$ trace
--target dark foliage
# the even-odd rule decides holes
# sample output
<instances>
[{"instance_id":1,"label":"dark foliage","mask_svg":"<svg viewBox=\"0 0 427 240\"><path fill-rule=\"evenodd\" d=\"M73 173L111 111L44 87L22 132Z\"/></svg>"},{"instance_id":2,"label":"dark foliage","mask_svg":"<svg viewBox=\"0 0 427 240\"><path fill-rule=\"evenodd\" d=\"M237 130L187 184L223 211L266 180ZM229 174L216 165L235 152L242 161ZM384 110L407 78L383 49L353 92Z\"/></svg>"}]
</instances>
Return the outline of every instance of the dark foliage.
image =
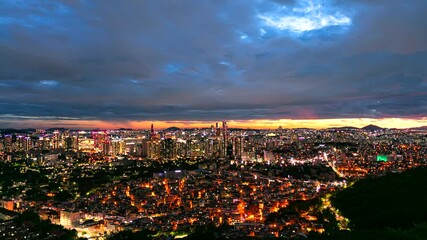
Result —
<instances>
[{"instance_id":1,"label":"dark foliage","mask_svg":"<svg viewBox=\"0 0 427 240\"><path fill-rule=\"evenodd\" d=\"M396 228L410 228L416 223L420 223L427 222L427 193L425 185L427 181L427 168L416 168L400 174L389 174L383 177L377 178L368 178L360 181L350 188L340 192L332 199L335 206L342 211L344 215L350 219L354 229L366 230L373 229Z\"/></svg>"}]
</instances>

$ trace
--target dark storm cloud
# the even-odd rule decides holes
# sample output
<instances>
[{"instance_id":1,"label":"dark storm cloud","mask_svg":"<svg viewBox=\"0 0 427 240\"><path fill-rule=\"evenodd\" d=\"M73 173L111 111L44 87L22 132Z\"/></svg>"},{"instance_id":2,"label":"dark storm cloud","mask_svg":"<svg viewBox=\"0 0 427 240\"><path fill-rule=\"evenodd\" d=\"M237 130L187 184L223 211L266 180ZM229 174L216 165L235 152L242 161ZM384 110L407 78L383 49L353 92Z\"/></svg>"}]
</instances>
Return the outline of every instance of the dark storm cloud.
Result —
<instances>
[{"instance_id":1,"label":"dark storm cloud","mask_svg":"<svg viewBox=\"0 0 427 240\"><path fill-rule=\"evenodd\" d=\"M378 0L326 1L285 0L217 1L198 0L190 1L82 1L19 1L5 0L0 3L0 118L22 117L117 120L187 120L281 118L404 117L424 117L427 112L427 18L423 12L427 6L427 1Z\"/></svg>"}]
</instances>

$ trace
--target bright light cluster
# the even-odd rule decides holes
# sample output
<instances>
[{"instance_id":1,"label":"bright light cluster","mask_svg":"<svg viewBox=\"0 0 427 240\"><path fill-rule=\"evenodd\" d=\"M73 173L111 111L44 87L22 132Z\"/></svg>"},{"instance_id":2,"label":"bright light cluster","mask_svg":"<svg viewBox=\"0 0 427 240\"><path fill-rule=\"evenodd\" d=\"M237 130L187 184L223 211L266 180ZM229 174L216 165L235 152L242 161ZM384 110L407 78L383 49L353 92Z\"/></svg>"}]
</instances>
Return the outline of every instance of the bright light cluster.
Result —
<instances>
[{"instance_id":1,"label":"bright light cluster","mask_svg":"<svg viewBox=\"0 0 427 240\"><path fill-rule=\"evenodd\" d=\"M276 28L280 30L287 30L296 33L301 33L309 31L323 29L321 28L332 26L346 26L351 24L351 19L340 12L336 12L330 13L331 9L321 4L321 1L300 0L299 7L289 9L285 7L280 7L278 11L263 14L259 14L259 18L263 20L264 24L267 26Z\"/></svg>"}]
</instances>

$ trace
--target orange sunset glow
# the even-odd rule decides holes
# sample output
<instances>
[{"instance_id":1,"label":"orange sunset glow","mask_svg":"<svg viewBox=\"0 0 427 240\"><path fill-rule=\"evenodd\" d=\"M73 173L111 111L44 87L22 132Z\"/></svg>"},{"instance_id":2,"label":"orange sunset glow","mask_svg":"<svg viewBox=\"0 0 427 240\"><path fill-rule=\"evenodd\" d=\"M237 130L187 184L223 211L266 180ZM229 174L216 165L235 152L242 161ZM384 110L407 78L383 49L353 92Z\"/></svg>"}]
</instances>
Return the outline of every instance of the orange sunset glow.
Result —
<instances>
[{"instance_id":1,"label":"orange sunset glow","mask_svg":"<svg viewBox=\"0 0 427 240\"><path fill-rule=\"evenodd\" d=\"M259 129L275 129L280 126L284 128L307 128L320 129L349 126L354 127L363 127L367 125L372 124L387 128L399 128L401 129L427 126L427 118L414 119L404 118L384 118L380 119L366 118L344 118L340 119L268 119L246 120L232 120L228 121L230 128L236 128ZM153 122L155 128L159 130L174 126L180 128L208 128L217 121L184 121L180 120L172 121L115 121L115 122L96 120L36 120L32 119L23 121L15 121L15 126L27 127L31 126L37 128L62 127L80 129L88 128L111 129L125 128L140 129L148 129Z\"/></svg>"}]
</instances>

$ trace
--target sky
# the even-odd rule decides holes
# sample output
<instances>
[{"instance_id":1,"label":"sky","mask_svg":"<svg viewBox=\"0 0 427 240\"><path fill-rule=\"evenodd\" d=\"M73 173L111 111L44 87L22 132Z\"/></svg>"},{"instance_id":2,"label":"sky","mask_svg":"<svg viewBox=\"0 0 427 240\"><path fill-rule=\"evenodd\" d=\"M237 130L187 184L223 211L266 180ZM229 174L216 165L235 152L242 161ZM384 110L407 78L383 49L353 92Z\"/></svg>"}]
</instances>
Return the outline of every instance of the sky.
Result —
<instances>
[{"instance_id":1,"label":"sky","mask_svg":"<svg viewBox=\"0 0 427 240\"><path fill-rule=\"evenodd\" d=\"M189 127L210 126L214 121L229 120L231 127L275 128L279 126L320 128L338 126L363 126L369 124L402 128L427 125L427 1L423 0L310 0L97 0L1 0L0 6L0 128L53 127L86 128L90 127L111 128L121 127L146 128L153 122L161 128L169 126Z\"/></svg>"}]
</instances>

